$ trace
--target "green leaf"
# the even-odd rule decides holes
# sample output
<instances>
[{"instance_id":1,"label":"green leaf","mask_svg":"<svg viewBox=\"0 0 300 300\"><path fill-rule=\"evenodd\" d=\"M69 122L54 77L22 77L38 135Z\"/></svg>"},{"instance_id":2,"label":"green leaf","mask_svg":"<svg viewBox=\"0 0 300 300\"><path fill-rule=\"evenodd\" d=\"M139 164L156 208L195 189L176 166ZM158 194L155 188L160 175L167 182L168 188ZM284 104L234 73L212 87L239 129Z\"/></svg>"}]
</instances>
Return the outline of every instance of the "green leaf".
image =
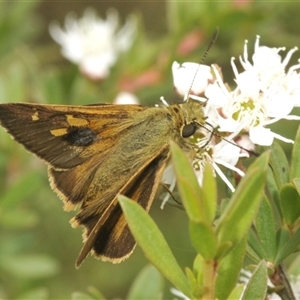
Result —
<instances>
[{"instance_id":1,"label":"green leaf","mask_svg":"<svg viewBox=\"0 0 300 300\"><path fill-rule=\"evenodd\" d=\"M245 286L244 284L238 284L232 291L227 299L230 300L241 299L241 297L243 293Z\"/></svg>"},{"instance_id":2,"label":"green leaf","mask_svg":"<svg viewBox=\"0 0 300 300\"><path fill-rule=\"evenodd\" d=\"M191 287L195 287L197 285L197 281L194 273L190 268L186 267L185 268L185 273L190 283Z\"/></svg>"},{"instance_id":3,"label":"green leaf","mask_svg":"<svg viewBox=\"0 0 300 300\"><path fill-rule=\"evenodd\" d=\"M240 183L236 191L233 195L229 203L222 214L217 225L217 230L220 244L229 241L233 243L233 246L237 244L246 234L258 210L262 198L262 194L265 183L266 171L268 167L268 152L261 155L250 167L245 176Z\"/></svg>"},{"instance_id":4,"label":"green leaf","mask_svg":"<svg viewBox=\"0 0 300 300\"><path fill-rule=\"evenodd\" d=\"M164 280L161 274L152 266L148 265L139 273L137 277L134 281L132 285L126 298L129 299L161 299L162 294L163 290L163 286Z\"/></svg>"},{"instance_id":5,"label":"green leaf","mask_svg":"<svg viewBox=\"0 0 300 300\"><path fill-rule=\"evenodd\" d=\"M202 188L201 187L202 193L201 197L202 196L205 208L206 208L206 212L209 223L213 222L215 218L216 211L217 205L217 188L216 181L211 164L210 164L208 160L205 164L205 168L204 170Z\"/></svg>"},{"instance_id":6,"label":"green leaf","mask_svg":"<svg viewBox=\"0 0 300 300\"><path fill-rule=\"evenodd\" d=\"M261 261L257 268L254 272L249 281L247 285L243 295L242 300L265 299L266 294L267 290L267 282L268 278L266 262L265 261Z\"/></svg>"},{"instance_id":7,"label":"green leaf","mask_svg":"<svg viewBox=\"0 0 300 300\"><path fill-rule=\"evenodd\" d=\"M300 216L300 197L298 192L294 185L290 183L284 185L280 191L280 198L283 215L284 218L286 222L286 224L290 226L293 225Z\"/></svg>"},{"instance_id":8,"label":"green leaf","mask_svg":"<svg viewBox=\"0 0 300 300\"><path fill-rule=\"evenodd\" d=\"M192 221L190 221L189 226L189 231L192 243L197 252L202 255L205 260L213 259L215 256L217 252L218 241L215 233L211 227L205 223L196 223Z\"/></svg>"},{"instance_id":9,"label":"green leaf","mask_svg":"<svg viewBox=\"0 0 300 300\"><path fill-rule=\"evenodd\" d=\"M185 272L190 284L193 297L195 297L196 298L201 296L203 292L202 281L200 282L198 282L196 277L195 276L199 273L195 272L195 273L190 269L187 266L185 269ZM202 264L201 267L202 269Z\"/></svg>"},{"instance_id":10,"label":"green leaf","mask_svg":"<svg viewBox=\"0 0 300 300\"><path fill-rule=\"evenodd\" d=\"M291 162L291 168L290 175L292 179L295 178L300 178L300 155L299 157L300 149L300 127L299 125L295 139L294 145L293 146Z\"/></svg>"},{"instance_id":11,"label":"green leaf","mask_svg":"<svg viewBox=\"0 0 300 300\"><path fill-rule=\"evenodd\" d=\"M218 261L222 261L220 260L225 257L232 249L233 248L232 243L233 242L228 241L226 242L225 242L219 245L218 246L216 257L217 262Z\"/></svg>"},{"instance_id":12,"label":"green leaf","mask_svg":"<svg viewBox=\"0 0 300 300\"><path fill-rule=\"evenodd\" d=\"M274 263L277 264L281 263L284 259L296 251L300 244L300 226L292 235L288 241L284 244L281 243L282 247L278 250L276 258Z\"/></svg>"},{"instance_id":13,"label":"green leaf","mask_svg":"<svg viewBox=\"0 0 300 300\"><path fill-rule=\"evenodd\" d=\"M196 277L196 279L199 285L202 286L203 282L203 258L202 256L198 254L195 259L193 265L193 270Z\"/></svg>"},{"instance_id":14,"label":"green leaf","mask_svg":"<svg viewBox=\"0 0 300 300\"><path fill-rule=\"evenodd\" d=\"M258 239L257 235L253 228L251 228L248 233L247 251L247 255L253 260L258 263L259 262L264 258L264 250L259 240Z\"/></svg>"},{"instance_id":15,"label":"green leaf","mask_svg":"<svg viewBox=\"0 0 300 300\"><path fill-rule=\"evenodd\" d=\"M246 246L246 236L241 242L234 247L226 257L221 260L220 265L218 271L218 276L216 282L216 298L222 300L229 299L233 299L228 297L236 285L242 267L245 254Z\"/></svg>"},{"instance_id":16,"label":"green leaf","mask_svg":"<svg viewBox=\"0 0 300 300\"><path fill-rule=\"evenodd\" d=\"M155 267L178 289L188 296L190 295L189 284L187 279L179 266L168 245L158 227L144 209L138 204L124 196L120 195L119 198L119 202L121 206L127 222L132 233L137 242L144 252L146 256Z\"/></svg>"},{"instance_id":17,"label":"green leaf","mask_svg":"<svg viewBox=\"0 0 300 300\"><path fill-rule=\"evenodd\" d=\"M199 184L193 169L192 168L189 160L183 152L178 145L173 142L172 141L171 146L172 160L176 174L178 190L179 190L182 200L188 216L191 221L198 222L204 222L210 224L210 206L206 207Z\"/></svg>"},{"instance_id":18,"label":"green leaf","mask_svg":"<svg viewBox=\"0 0 300 300\"><path fill-rule=\"evenodd\" d=\"M281 189L283 185L289 182L289 165L285 154L283 150L278 143L274 142L271 147L270 164L278 189L279 190Z\"/></svg>"},{"instance_id":19,"label":"green leaf","mask_svg":"<svg viewBox=\"0 0 300 300\"><path fill-rule=\"evenodd\" d=\"M281 204L280 205L279 190L277 184L275 180L273 172L270 166L267 171L267 187L269 196L273 201L280 216L281 217L282 217Z\"/></svg>"},{"instance_id":20,"label":"green leaf","mask_svg":"<svg viewBox=\"0 0 300 300\"><path fill-rule=\"evenodd\" d=\"M300 178L296 178L292 179L292 181L299 195L300 195Z\"/></svg>"},{"instance_id":21,"label":"green leaf","mask_svg":"<svg viewBox=\"0 0 300 300\"><path fill-rule=\"evenodd\" d=\"M288 229L285 224L284 226L278 229L276 234L277 252L277 257L278 255L278 254L285 246L290 239L291 238L291 234L289 229Z\"/></svg>"},{"instance_id":22,"label":"green leaf","mask_svg":"<svg viewBox=\"0 0 300 300\"><path fill-rule=\"evenodd\" d=\"M268 261L273 262L275 257L276 249L276 226L271 206L266 196L264 196L261 203L255 222L257 234L264 252L264 257L260 257Z\"/></svg>"}]
</instances>

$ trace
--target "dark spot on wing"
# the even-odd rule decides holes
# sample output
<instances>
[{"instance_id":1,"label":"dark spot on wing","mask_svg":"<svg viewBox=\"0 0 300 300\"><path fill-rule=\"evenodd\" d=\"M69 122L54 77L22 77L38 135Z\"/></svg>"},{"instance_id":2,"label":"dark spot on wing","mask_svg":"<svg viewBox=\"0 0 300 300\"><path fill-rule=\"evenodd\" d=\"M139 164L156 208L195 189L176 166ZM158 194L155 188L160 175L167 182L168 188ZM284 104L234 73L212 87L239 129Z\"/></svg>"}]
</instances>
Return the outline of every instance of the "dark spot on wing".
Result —
<instances>
[{"instance_id":1,"label":"dark spot on wing","mask_svg":"<svg viewBox=\"0 0 300 300\"><path fill-rule=\"evenodd\" d=\"M70 145L81 146L87 146L92 144L97 139L97 135L92 129L83 127L72 127L68 130L69 132L65 135L63 136L63 140L67 141Z\"/></svg>"}]
</instances>

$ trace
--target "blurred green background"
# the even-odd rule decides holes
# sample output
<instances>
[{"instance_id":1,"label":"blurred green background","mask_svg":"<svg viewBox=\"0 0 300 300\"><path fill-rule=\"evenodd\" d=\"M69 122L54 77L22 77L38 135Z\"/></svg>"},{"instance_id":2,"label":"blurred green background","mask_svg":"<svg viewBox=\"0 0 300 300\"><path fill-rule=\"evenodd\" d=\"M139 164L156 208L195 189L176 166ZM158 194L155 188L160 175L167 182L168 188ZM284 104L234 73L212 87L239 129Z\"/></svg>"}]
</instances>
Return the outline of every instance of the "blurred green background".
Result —
<instances>
[{"instance_id":1,"label":"blurred green background","mask_svg":"<svg viewBox=\"0 0 300 300\"><path fill-rule=\"evenodd\" d=\"M256 34L261 35L261 45L290 48L300 45L300 3L263 1L187 2L143 1L139 2L115 1L27 1L0 3L0 102L26 102L72 104L83 104L105 102L112 102L117 94L125 89L136 94L142 104L152 105L159 102L159 97L163 95L170 102L176 98L172 83L171 65L174 60L199 62L216 28L220 28L219 38L206 59L206 64L216 63L222 67L224 77L231 85L234 81L229 59L242 54L245 39L249 40L248 50L252 53ZM115 265L98 261L89 256L78 271L74 266L76 258L82 245L81 229L73 230L68 222L74 213L63 212L62 203L50 189L45 165L18 145L1 128L0 138L0 299L70 299L75 291L86 292L89 286L94 286L108 298L125 298L134 279L147 262L138 246L130 258L123 263ZM83 76L76 67L61 56L59 47L51 38L48 31L49 22L56 20L63 26L65 16L71 11L76 12L79 18L87 7L92 7L105 19L107 9L113 7L117 9L123 22L130 13L139 17L137 37L131 49L119 59L108 78L101 82L94 82ZM191 265L195 253L190 243L187 232L187 219L184 211L166 205L164 210L160 210L160 201L156 200L151 210L151 214L164 234L181 266ZM294 138L297 122L282 122L274 129L288 138ZM163 299L174 298L169 291L170 286L165 282ZM292 60L294 65L300 56L297 51ZM290 151L289 145L285 145L286 152Z\"/></svg>"}]
</instances>

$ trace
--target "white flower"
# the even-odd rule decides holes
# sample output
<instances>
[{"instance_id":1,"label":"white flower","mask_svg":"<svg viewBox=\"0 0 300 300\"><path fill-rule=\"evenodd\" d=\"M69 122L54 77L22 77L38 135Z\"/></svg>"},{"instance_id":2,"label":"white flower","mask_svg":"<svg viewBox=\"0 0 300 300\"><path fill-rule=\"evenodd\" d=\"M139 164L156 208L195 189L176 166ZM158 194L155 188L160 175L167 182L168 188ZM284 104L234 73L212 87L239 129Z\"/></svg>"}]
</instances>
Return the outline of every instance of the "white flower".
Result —
<instances>
[{"instance_id":1,"label":"white flower","mask_svg":"<svg viewBox=\"0 0 300 300\"><path fill-rule=\"evenodd\" d=\"M122 104L120 105L127 104L139 104L138 98L134 95L128 92L120 92L117 96L115 100L114 99L114 104Z\"/></svg>"},{"instance_id":2,"label":"white flower","mask_svg":"<svg viewBox=\"0 0 300 300\"><path fill-rule=\"evenodd\" d=\"M256 39L254 53L252 58L253 62L253 66L248 60L247 40L245 41L243 57L240 57L240 61L245 70L249 70L251 69L256 72L258 77L261 82L261 87L263 91L271 85L279 85L281 89L287 84L289 84L290 80L285 80L291 75L289 74L295 71L295 66L289 69L290 70L286 73L285 69L293 54L299 48L295 47L289 51L284 59L278 53L286 49L284 47L276 48L272 48L264 46L260 46L259 42L260 38L258 35ZM299 68L299 65L296 67Z\"/></svg>"},{"instance_id":3,"label":"white flower","mask_svg":"<svg viewBox=\"0 0 300 300\"><path fill-rule=\"evenodd\" d=\"M292 71L288 76L282 73L285 64L279 64L278 59L272 58L271 61L277 62L277 66L274 66L273 74L270 68L264 72L261 66L257 67L250 65L247 56L244 52L244 61L241 60L246 70L239 74L232 58L232 66L235 74L237 86L234 91L228 91L220 76L215 66L212 66L215 72L217 80L214 84L209 85L205 93L208 99L207 104L216 108L213 115L213 125L218 124L219 131L230 132L235 132L244 131L249 132L249 137L253 143L267 146L272 144L274 138L280 139L286 142L294 142L273 132L269 129L265 127L282 119L289 119L300 120L299 116L290 115L296 101L295 100L300 94L298 91L300 87L296 87L295 80L292 82L287 81L288 77L299 78L291 67ZM285 83L281 85L277 82L273 84L268 80L263 80L267 77L271 79L272 73L277 80L280 76L280 83ZM288 88L290 83L293 86L293 90L298 92L293 93L291 88ZM263 53L269 53L269 51L260 51L259 57ZM266 62L265 66L270 66ZM261 57L257 62L263 59Z\"/></svg>"},{"instance_id":4,"label":"white flower","mask_svg":"<svg viewBox=\"0 0 300 300\"><path fill-rule=\"evenodd\" d=\"M186 62L180 65L179 63L175 61L172 66L173 78L174 86L178 94L187 98L187 94L189 93L194 95L198 95L204 92L209 83L213 80L213 77L210 70L210 67L205 65L200 65L196 63Z\"/></svg>"},{"instance_id":5,"label":"white flower","mask_svg":"<svg viewBox=\"0 0 300 300\"><path fill-rule=\"evenodd\" d=\"M117 12L111 9L107 13L107 19L103 20L97 16L96 12L92 8L85 10L83 17L77 20L74 14L68 14L65 21L65 27L64 31L57 23L50 24L49 29L51 35L54 40L62 46L62 55L74 63L79 65L81 71L89 77L96 80L106 78L109 74L110 68L116 61L120 52L128 50L132 43L136 28L136 20L132 18L127 20L125 24L122 28L118 29L119 25L119 20Z\"/></svg>"},{"instance_id":6,"label":"white flower","mask_svg":"<svg viewBox=\"0 0 300 300\"><path fill-rule=\"evenodd\" d=\"M219 166L220 165L225 167L238 173L242 177L244 176L244 172L239 169L235 167L240 157L250 156L247 153L242 153L241 148L232 140L234 136L232 133L227 139L223 139L219 142L215 144L215 138L210 136L210 137L207 136L203 138L198 140L197 144L198 148L198 152L192 163L197 177L200 185L202 185L203 177L203 173L205 166L208 160L210 162L214 170L230 189L233 193L235 191L234 187L222 171Z\"/></svg>"}]
</instances>

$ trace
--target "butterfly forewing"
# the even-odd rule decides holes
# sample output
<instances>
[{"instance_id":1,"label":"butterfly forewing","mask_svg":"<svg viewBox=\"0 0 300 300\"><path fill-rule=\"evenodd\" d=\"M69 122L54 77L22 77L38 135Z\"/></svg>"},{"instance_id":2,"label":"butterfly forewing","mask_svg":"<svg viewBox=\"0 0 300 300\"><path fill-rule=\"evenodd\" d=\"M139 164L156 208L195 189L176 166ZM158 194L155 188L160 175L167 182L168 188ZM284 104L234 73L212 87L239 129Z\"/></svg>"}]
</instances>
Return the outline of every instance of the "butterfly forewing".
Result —
<instances>
[{"instance_id":1,"label":"butterfly forewing","mask_svg":"<svg viewBox=\"0 0 300 300\"><path fill-rule=\"evenodd\" d=\"M76 263L78 267L90 251L102 259L117 262L121 261L130 255L134 248L135 242L129 230L117 200L117 194L123 194L137 202L148 211L156 193L161 177L169 156L169 139L176 140L185 150L185 143L180 134L184 120L179 106L172 107L149 108L137 105L112 105L76 106L43 105L17 103L19 104L0 104L0 117L1 125L20 143L48 163L51 186L65 203L65 209L70 210L81 204L79 213L72 220L72 226L83 225L85 229L85 244Z\"/></svg>"},{"instance_id":2,"label":"butterfly forewing","mask_svg":"<svg viewBox=\"0 0 300 300\"><path fill-rule=\"evenodd\" d=\"M22 144L30 151L34 153L47 162L53 167L59 169L67 169L79 165L95 155L106 151L116 143L118 134L131 124L133 117L136 112L145 110L145 107L137 105L131 105L129 110L126 106L107 105L87 106L42 105L21 103L15 103L13 104L0 104L0 121L2 126L13 136L15 140Z\"/></svg>"}]
</instances>

